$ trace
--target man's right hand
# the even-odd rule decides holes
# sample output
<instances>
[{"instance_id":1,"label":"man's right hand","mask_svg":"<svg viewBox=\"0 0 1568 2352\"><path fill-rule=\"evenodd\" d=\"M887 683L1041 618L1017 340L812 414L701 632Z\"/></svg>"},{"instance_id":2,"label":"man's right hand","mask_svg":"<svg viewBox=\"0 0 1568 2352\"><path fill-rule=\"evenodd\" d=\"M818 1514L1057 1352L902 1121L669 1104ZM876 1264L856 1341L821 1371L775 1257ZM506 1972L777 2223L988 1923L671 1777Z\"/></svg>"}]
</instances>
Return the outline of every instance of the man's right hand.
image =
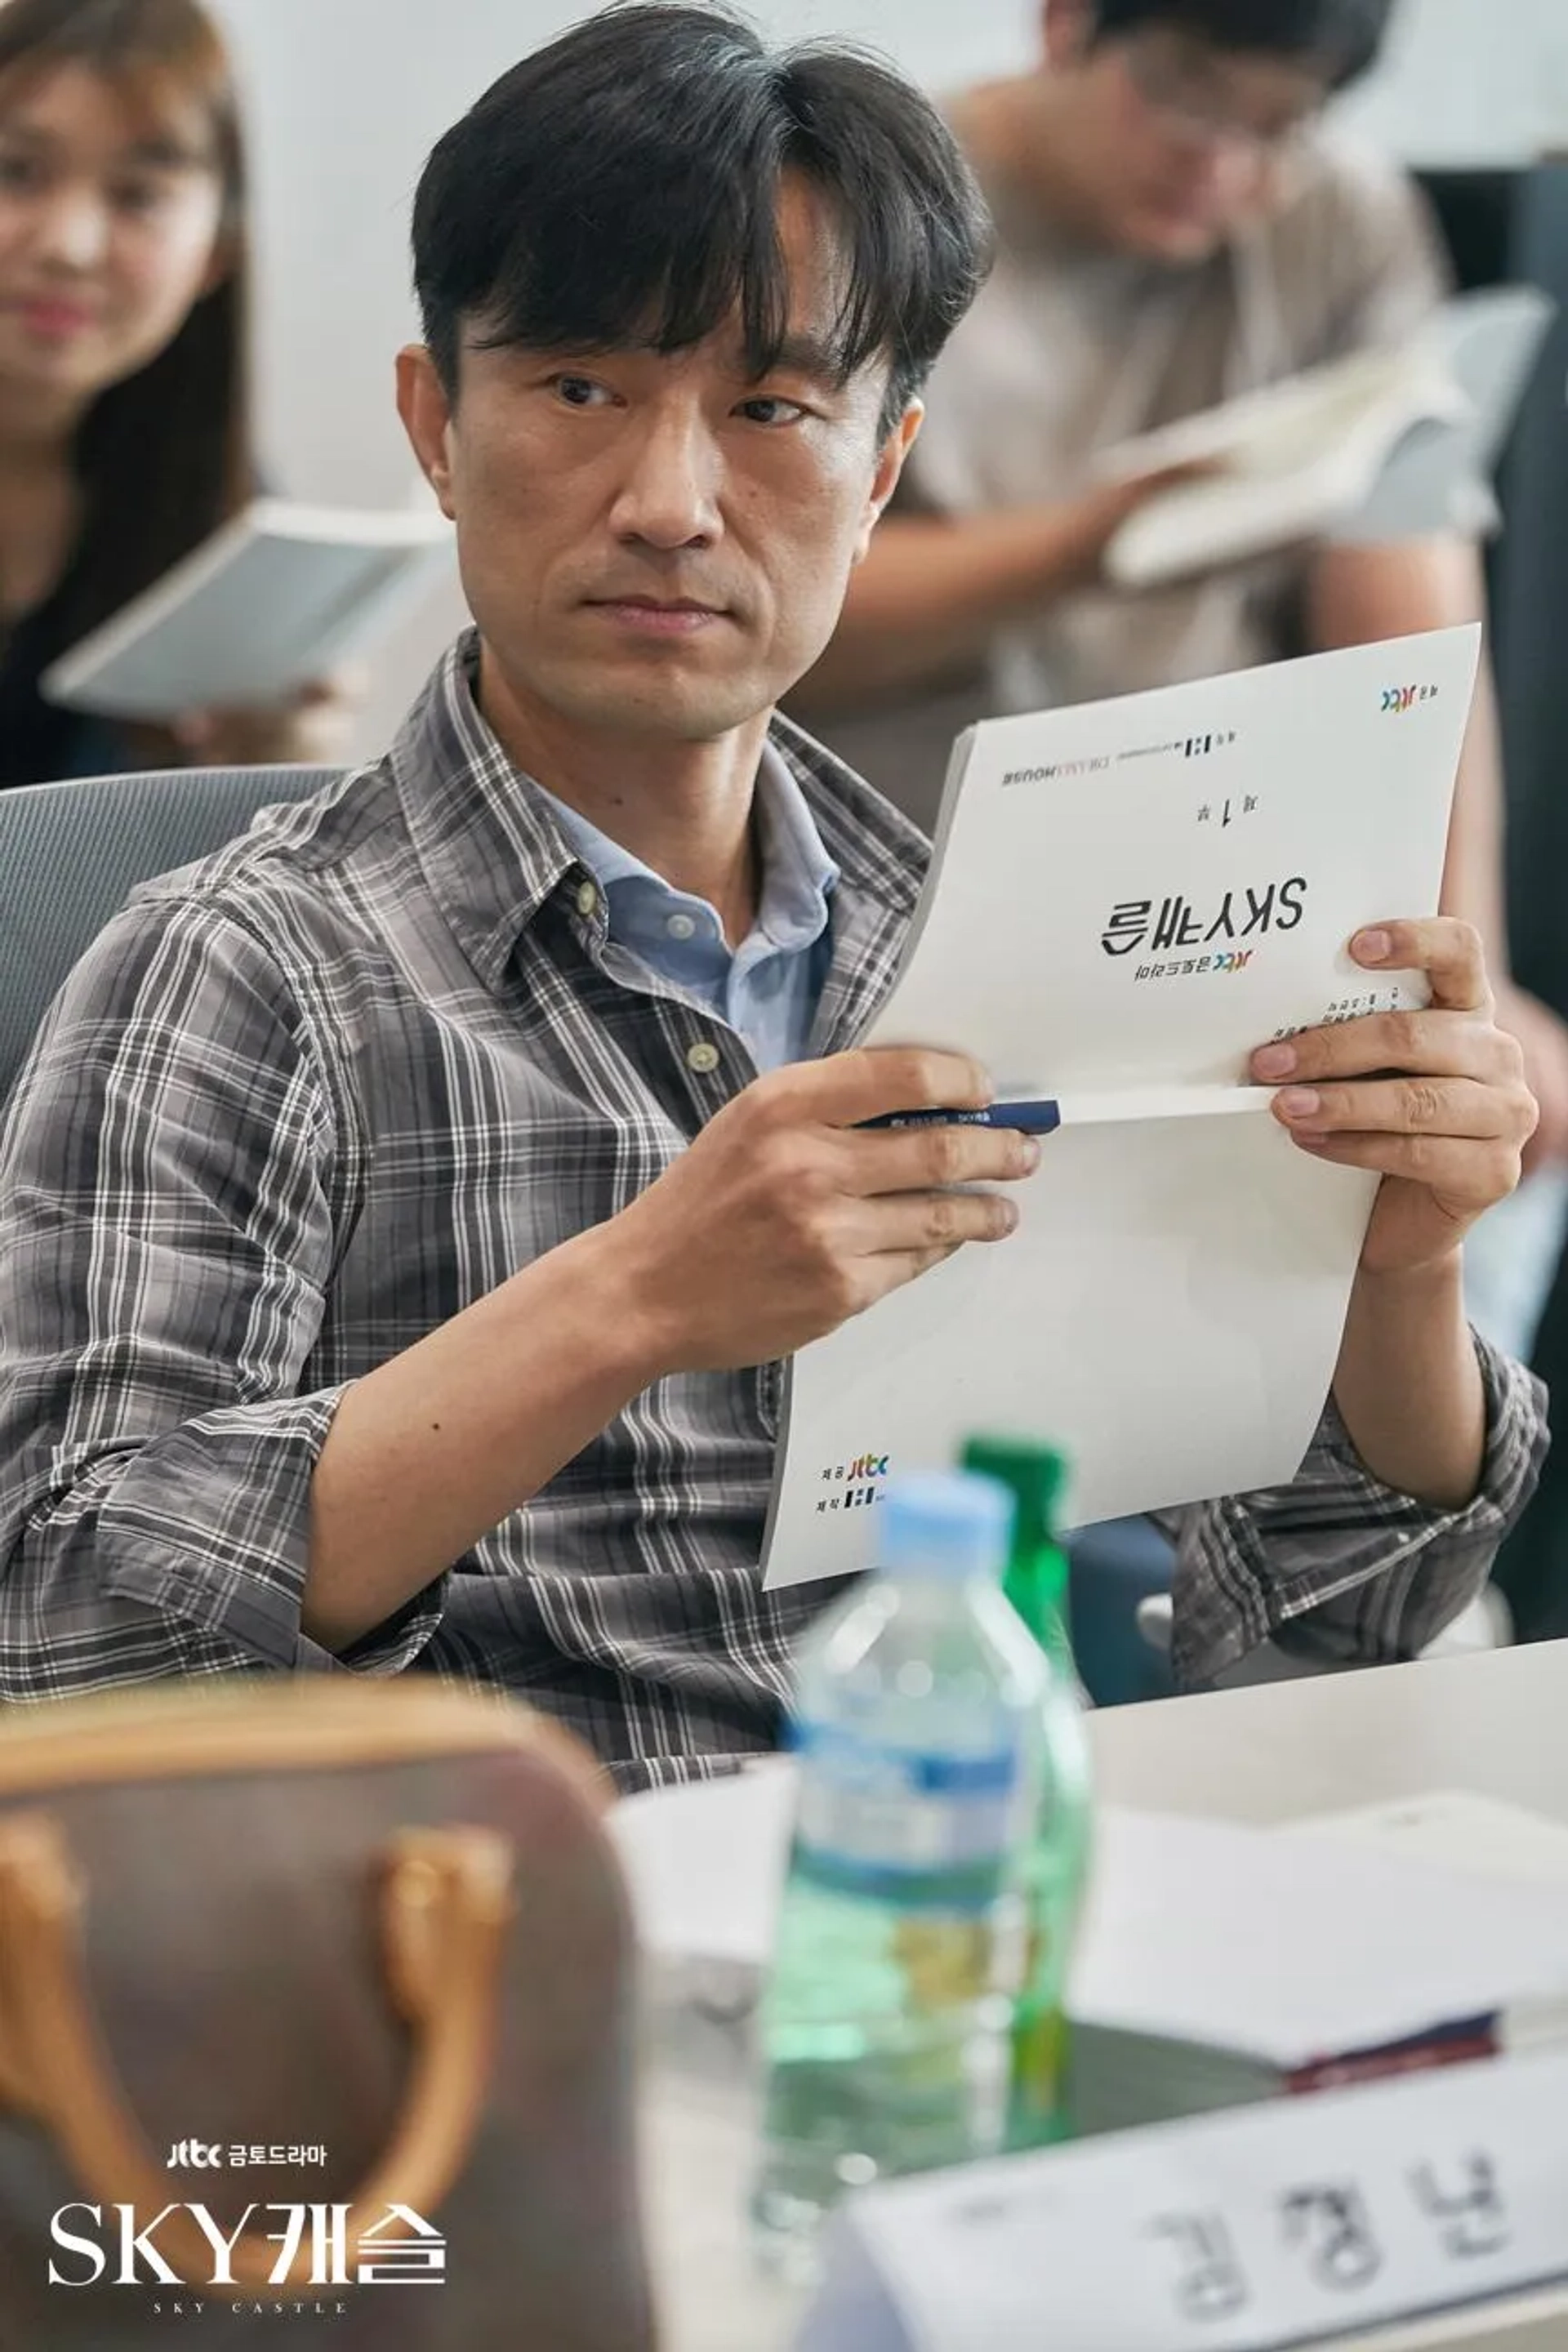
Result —
<instances>
[{"instance_id":1,"label":"man's right hand","mask_svg":"<svg viewBox=\"0 0 1568 2352\"><path fill-rule=\"evenodd\" d=\"M1104 563L1112 543L1123 525L1142 507L1168 492L1213 477L1218 468L1207 461L1181 463L1131 477L1096 483L1062 509L1068 527L1068 542L1076 552L1076 580L1067 585L1105 585Z\"/></svg>"},{"instance_id":2,"label":"man's right hand","mask_svg":"<svg viewBox=\"0 0 1568 2352\"><path fill-rule=\"evenodd\" d=\"M992 1097L985 1076L965 1058L945 1053L885 1047L790 1065L757 1080L720 1112L677 1162L602 1234L616 1251L626 1311L646 1326L651 1357L668 1370L732 1370L787 1356L950 1256L967 1241L999 1242L1015 1229L1018 1213L1009 1200L953 1188L1022 1180L1038 1166L1039 1142L1013 1131L957 1124L861 1132L865 1122L904 1110L982 1108Z\"/></svg>"}]
</instances>

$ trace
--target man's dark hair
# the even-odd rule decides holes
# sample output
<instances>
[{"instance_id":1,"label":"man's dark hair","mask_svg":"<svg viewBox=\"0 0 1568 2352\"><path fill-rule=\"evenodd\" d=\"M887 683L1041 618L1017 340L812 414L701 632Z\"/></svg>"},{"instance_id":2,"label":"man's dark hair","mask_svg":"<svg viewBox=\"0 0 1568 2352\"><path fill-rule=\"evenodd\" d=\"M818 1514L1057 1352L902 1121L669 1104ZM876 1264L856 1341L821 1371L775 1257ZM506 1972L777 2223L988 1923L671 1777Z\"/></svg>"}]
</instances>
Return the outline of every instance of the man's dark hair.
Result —
<instances>
[{"instance_id":1,"label":"man's dark hair","mask_svg":"<svg viewBox=\"0 0 1568 2352\"><path fill-rule=\"evenodd\" d=\"M891 370L881 427L891 429L978 290L989 261L990 225L975 183L945 124L925 99L889 68L848 47L814 44L774 53L751 26L719 8L642 3L599 12L510 71L437 145L421 181L414 215L415 272L426 340L448 395L456 398L464 331L477 323L486 344L594 352L637 346L668 353L696 345L738 312L749 365L760 379L777 361L787 328L789 289L776 222L783 179L795 173L818 194L836 229L843 292L831 345L842 382L884 353Z\"/></svg>"},{"instance_id":2,"label":"man's dark hair","mask_svg":"<svg viewBox=\"0 0 1568 2352\"><path fill-rule=\"evenodd\" d=\"M1223 49L1322 62L1334 87L1343 87L1367 70L1377 59L1396 0L1095 0L1096 30L1100 37L1113 38L1150 24L1172 25L1195 33Z\"/></svg>"}]
</instances>

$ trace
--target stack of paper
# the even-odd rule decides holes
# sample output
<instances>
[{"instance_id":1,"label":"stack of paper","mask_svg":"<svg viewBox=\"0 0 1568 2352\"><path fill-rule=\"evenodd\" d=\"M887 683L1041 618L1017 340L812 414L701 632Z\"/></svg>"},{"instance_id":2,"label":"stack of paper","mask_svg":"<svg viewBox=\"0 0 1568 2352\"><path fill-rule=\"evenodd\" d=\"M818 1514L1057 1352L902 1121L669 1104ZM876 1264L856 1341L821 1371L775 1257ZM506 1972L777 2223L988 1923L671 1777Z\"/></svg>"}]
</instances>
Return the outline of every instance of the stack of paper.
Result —
<instances>
[{"instance_id":1,"label":"stack of paper","mask_svg":"<svg viewBox=\"0 0 1568 2352\"><path fill-rule=\"evenodd\" d=\"M1309 1817L1281 1826L1279 1835L1365 1842L1379 1849L1436 1862L1489 1877L1551 1885L1568 1899L1568 1825L1465 1790L1434 1791L1395 1801Z\"/></svg>"},{"instance_id":2,"label":"stack of paper","mask_svg":"<svg viewBox=\"0 0 1568 2352\"><path fill-rule=\"evenodd\" d=\"M1073 2124L1083 2135L1527 2047L1568 2042L1568 1880L1542 1858L1568 1835L1528 1815L1493 1808L1492 1840L1535 1857L1532 1871L1483 1872L1419 1852L1419 1839L1366 1826L1269 1829L1106 1807L1098 1814L1092 1890L1070 1978ZM777 1760L731 1780L631 1798L611 1816L645 1951L659 1959L719 1963L757 1978L771 1952L793 1819L795 1767Z\"/></svg>"},{"instance_id":3,"label":"stack of paper","mask_svg":"<svg viewBox=\"0 0 1568 2352\"><path fill-rule=\"evenodd\" d=\"M1072 1976L1074 2127L1087 2134L1568 2038L1568 1908L1562 1887L1480 1875L1363 1834L1306 1834L1107 1809L1102 1820L1094 1891Z\"/></svg>"},{"instance_id":4,"label":"stack of paper","mask_svg":"<svg viewBox=\"0 0 1568 2352\"><path fill-rule=\"evenodd\" d=\"M1003 1245L967 1248L794 1359L766 1549L767 1582L783 1585L868 1566L888 1479L954 1462L973 1431L1052 1441L1074 1465L1068 1511L1076 1524L1289 1482L1310 1446L1329 1389L1377 1178L1310 1158L1271 1116L1269 1093L1247 1084L1251 1051L1280 1034L1425 1001L1424 982L1356 965L1347 949L1360 928L1436 909L1451 796L1475 674L1479 632L1470 627L1378 644L1146 695L981 725L961 741L946 791L935 859L902 971L863 1042L951 1047L978 1058L1002 1097L1054 1100L1060 1115L1036 1176L1012 1189L1021 1223Z\"/></svg>"}]
</instances>

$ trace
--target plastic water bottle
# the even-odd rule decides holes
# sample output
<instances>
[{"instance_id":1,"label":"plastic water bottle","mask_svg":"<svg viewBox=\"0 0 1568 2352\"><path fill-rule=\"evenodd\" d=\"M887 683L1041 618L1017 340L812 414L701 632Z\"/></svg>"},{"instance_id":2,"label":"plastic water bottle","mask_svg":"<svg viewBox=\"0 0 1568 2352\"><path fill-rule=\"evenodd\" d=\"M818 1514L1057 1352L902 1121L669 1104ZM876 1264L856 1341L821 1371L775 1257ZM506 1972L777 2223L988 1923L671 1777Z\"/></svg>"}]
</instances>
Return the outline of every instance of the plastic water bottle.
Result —
<instances>
[{"instance_id":1,"label":"plastic water bottle","mask_svg":"<svg viewBox=\"0 0 1568 2352\"><path fill-rule=\"evenodd\" d=\"M1046 1702L1047 1762L1028 1870L1029 1953L1025 1985L1016 2010L1008 2143L1015 2150L1042 2146L1065 2137L1068 2027L1064 2008L1068 1965L1082 1907L1091 1845L1091 1771L1082 1696L1071 1649L1068 1599L1068 1565L1055 1523L1067 1467L1058 1453L1041 1445L977 1436L963 1449L964 1466L1007 1486L1016 1507L1004 1590L1045 1651L1052 1671Z\"/></svg>"},{"instance_id":2,"label":"plastic water bottle","mask_svg":"<svg viewBox=\"0 0 1568 2352\"><path fill-rule=\"evenodd\" d=\"M1027 1981L1031 1854L1047 1767L1048 1662L1002 1592L1013 1498L994 1482L956 1474L910 1480L891 1489L880 1514L879 1567L816 1627L799 1656L794 1735L800 1772L798 1813L773 1971L762 2011L766 2082L763 2163L753 2210L767 2243L808 2253L820 2219L845 2189L886 2177L993 2155L1007 2145L1016 2004Z\"/></svg>"}]
</instances>

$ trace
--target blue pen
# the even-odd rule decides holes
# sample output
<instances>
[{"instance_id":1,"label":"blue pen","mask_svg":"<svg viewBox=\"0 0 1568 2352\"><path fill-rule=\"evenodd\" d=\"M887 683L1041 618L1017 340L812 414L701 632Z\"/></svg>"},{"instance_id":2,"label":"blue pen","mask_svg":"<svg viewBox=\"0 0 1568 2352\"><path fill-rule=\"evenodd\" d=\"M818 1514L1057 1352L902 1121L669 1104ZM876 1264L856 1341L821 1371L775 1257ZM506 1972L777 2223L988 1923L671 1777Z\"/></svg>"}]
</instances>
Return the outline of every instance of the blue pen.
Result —
<instances>
[{"instance_id":1,"label":"blue pen","mask_svg":"<svg viewBox=\"0 0 1568 2352\"><path fill-rule=\"evenodd\" d=\"M1005 1129L1042 1136L1056 1131L1060 1126L1059 1104L1054 1099L998 1101L980 1109L929 1109L889 1114L860 1124L869 1129L913 1129L954 1124Z\"/></svg>"}]
</instances>

